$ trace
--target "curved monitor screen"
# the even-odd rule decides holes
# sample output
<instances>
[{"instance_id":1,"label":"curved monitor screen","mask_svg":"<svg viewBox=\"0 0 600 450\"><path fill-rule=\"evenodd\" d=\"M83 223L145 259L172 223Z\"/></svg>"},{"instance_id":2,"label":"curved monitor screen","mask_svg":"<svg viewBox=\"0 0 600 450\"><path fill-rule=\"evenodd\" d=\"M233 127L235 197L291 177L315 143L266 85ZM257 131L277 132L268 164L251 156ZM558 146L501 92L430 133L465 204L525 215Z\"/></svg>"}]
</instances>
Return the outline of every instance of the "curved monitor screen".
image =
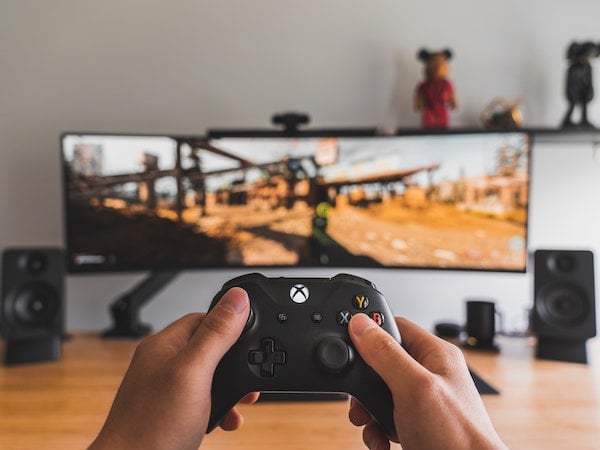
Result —
<instances>
[{"instance_id":1,"label":"curved monitor screen","mask_svg":"<svg viewBox=\"0 0 600 450\"><path fill-rule=\"evenodd\" d=\"M88 134L70 133L62 135L66 243L69 272L115 271L239 267L391 267L468 270L524 271L526 264L530 144L530 134L518 131L397 135L390 136L299 133L295 136L234 133L217 137Z\"/></svg>"}]
</instances>

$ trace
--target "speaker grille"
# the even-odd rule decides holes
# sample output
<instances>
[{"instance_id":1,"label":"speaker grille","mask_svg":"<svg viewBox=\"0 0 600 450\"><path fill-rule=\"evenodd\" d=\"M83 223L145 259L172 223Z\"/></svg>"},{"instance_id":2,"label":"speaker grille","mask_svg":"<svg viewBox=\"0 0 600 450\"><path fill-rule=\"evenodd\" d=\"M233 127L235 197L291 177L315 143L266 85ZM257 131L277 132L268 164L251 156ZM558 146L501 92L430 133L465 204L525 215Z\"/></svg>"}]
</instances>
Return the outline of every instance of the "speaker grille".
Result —
<instances>
[{"instance_id":1,"label":"speaker grille","mask_svg":"<svg viewBox=\"0 0 600 450\"><path fill-rule=\"evenodd\" d=\"M540 318L557 326L574 326L584 321L589 311L589 300L583 291L575 285L568 283L559 283L544 285L538 293L535 301L535 305Z\"/></svg>"},{"instance_id":2,"label":"speaker grille","mask_svg":"<svg viewBox=\"0 0 600 450\"><path fill-rule=\"evenodd\" d=\"M15 320L22 326L33 327L47 326L55 320L60 310L60 299L55 289L50 285L43 283L36 282L27 284L14 291L14 294L9 296L6 309L14 311Z\"/></svg>"}]
</instances>

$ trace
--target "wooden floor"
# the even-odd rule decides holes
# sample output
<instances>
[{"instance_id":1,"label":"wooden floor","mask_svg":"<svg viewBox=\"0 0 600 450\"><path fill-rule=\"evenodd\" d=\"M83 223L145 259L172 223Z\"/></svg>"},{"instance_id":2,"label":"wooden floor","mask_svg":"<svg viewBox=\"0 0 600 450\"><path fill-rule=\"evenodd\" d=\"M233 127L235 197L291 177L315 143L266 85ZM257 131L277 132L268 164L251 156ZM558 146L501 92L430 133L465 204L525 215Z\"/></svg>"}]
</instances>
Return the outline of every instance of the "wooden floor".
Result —
<instances>
[{"instance_id":1,"label":"wooden floor","mask_svg":"<svg viewBox=\"0 0 600 450\"><path fill-rule=\"evenodd\" d=\"M131 341L104 341L93 335L78 334L63 345L63 357L57 362L14 367L0 366L0 449L13 450L37 449L58 450L83 449L90 443L102 424L136 344ZM519 339L501 341L502 351L499 355L469 351L466 356L471 369L499 390L501 395L483 397L495 425L505 442L513 449L600 449L600 341L596 339L588 342L591 364L587 365L536 360L532 356L532 342ZM317 448L353 450L364 449L360 430L348 423L346 402L326 402L261 403L241 407L247 420L244 427L235 433L216 430L205 438L202 449L313 449Z\"/></svg>"}]
</instances>

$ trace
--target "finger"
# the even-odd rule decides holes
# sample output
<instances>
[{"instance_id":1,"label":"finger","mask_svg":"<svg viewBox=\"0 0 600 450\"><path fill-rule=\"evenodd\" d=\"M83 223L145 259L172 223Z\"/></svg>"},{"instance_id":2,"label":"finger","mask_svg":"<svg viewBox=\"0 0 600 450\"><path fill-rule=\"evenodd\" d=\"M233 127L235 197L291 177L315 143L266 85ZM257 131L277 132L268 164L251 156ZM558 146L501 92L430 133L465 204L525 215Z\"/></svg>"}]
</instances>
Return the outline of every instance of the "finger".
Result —
<instances>
[{"instance_id":1,"label":"finger","mask_svg":"<svg viewBox=\"0 0 600 450\"><path fill-rule=\"evenodd\" d=\"M189 313L178 319L167 326L162 330L155 334L155 336L161 336L165 337L178 336L187 337L186 341L190 341L189 340L205 316L205 313Z\"/></svg>"},{"instance_id":2,"label":"finger","mask_svg":"<svg viewBox=\"0 0 600 450\"><path fill-rule=\"evenodd\" d=\"M252 392L250 393L245 395L239 402L239 403L246 404L253 404L257 402L260 396L260 392Z\"/></svg>"},{"instance_id":3,"label":"finger","mask_svg":"<svg viewBox=\"0 0 600 450\"><path fill-rule=\"evenodd\" d=\"M401 392L406 389L405 385L410 385L409 381L417 374L424 374L426 370L410 356L394 338L373 321L366 315L361 313L353 316L348 327L349 334L357 350L366 363L374 369L383 379L393 392Z\"/></svg>"},{"instance_id":4,"label":"finger","mask_svg":"<svg viewBox=\"0 0 600 450\"><path fill-rule=\"evenodd\" d=\"M389 441L385 434L374 421L372 421L364 427L363 432L363 440L366 446L371 450L389 450L391 446Z\"/></svg>"},{"instance_id":5,"label":"finger","mask_svg":"<svg viewBox=\"0 0 600 450\"><path fill-rule=\"evenodd\" d=\"M453 374L463 374L466 366L462 352L454 345L429 332L416 324L404 318L397 318L396 320L402 336L402 345L411 356L425 368L434 373L442 375Z\"/></svg>"},{"instance_id":6,"label":"finger","mask_svg":"<svg viewBox=\"0 0 600 450\"><path fill-rule=\"evenodd\" d=\"M368 424L372 420L372 416L370 414L359 402L352 398L351 400L349 412L349 418L352 424L356 426L362 426Z\"/></svg>"},{"instance_id":7,"label":"finger","mask_svg":"<svg viewBox=\"0 0 600 450\"><path fill-rule=\"evenodd\" d=\"M204 318L192 336L186 351L187 355L194 366L202 369L203 373L213 373L217 365L224 355L236 341L239 337L247 320L250 306L248 296L245 290L236 287L227 291L216 305Z\"/></svg>"},{"instance_id":8,"label":"finger","mask_svg":"<svg viewBox=\"0 0 600 450\"><path fill-rule=\"evenodd\" d=\"M152 348L152 353L154 358L159 357L166 359L176 354L187 345L191 337L198 327L206 314L200 313L190 313L180 318L169 325L162 330L146 338L140 343L139 348Z\"/></svg>"},{"instance_id":9,"label":"finger","mask_svg":"<svg viewBox=\"0 0 600 450\"><path fill-rule=\"evenodd\" d=\"M432 351L437 351L442 344L446 342L442 339L429 332L416 324L404 318L395 318L402 338L402 345L413 358L420 362Z\"/></svg>"},{"instance_id":10,"label":"finger","mask_svg":"<svg viewBox=\"0 0 600 450\"><path fill-rule=\"evenodd\" d=\"M219 423L219 427L226 431L234 431L238 429L243 425L244 421L243 417L239 411L235 408L231 408Z\"/></svg>"},{"instance_id":11,"label":"finger","mask_svg":"<svg viewBox=\"0 0 600 450\"><path fill-rule=\"evenodd\" d=\"M239 411L234 407L226 414L219 424L220 428L226 431L233 431L239 429L243 425L244 421L243 417ZM244 396L238 403L243 404L253 404L258 400L259 396L259 392L253 392Z\"/></svg>"}]
</instances>

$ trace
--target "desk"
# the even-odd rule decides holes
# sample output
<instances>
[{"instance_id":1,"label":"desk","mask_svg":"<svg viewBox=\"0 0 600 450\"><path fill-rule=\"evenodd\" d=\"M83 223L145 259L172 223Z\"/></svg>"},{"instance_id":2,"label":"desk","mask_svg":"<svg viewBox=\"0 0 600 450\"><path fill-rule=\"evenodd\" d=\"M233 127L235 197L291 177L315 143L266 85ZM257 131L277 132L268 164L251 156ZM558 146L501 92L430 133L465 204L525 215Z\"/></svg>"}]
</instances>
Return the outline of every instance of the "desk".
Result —
<instances>
[{"instance_id":1,"label":"desk","mask_svg":"<svg viewBox=\"0 0 600 450\"><path fill-rule=\"evenodd\" d=\"M61 361L14 367L0 366L0 450L23 450L42 449L55 450L83 449L89 444L101 427L136 344L131 341L104 341L93 335L77 334L63 345L63 356ZM501 341L502 351L500 355L467 351L466 355L470 366L476 373L502 392L500 396L484 396L484 401L499 433L511 449L600 449L600 340L596 339L588 342L591 364L585 365L536 360L531 357L532 346L523 340ZM301 402L297 403L267 403L240 406L247 421L242 429L231 434L218 429L205 438L202 449L282 449L343 448L347 450L363 449L361 430L351 425L347 418L346 402Z\"/></svg>"}]
</instances>

